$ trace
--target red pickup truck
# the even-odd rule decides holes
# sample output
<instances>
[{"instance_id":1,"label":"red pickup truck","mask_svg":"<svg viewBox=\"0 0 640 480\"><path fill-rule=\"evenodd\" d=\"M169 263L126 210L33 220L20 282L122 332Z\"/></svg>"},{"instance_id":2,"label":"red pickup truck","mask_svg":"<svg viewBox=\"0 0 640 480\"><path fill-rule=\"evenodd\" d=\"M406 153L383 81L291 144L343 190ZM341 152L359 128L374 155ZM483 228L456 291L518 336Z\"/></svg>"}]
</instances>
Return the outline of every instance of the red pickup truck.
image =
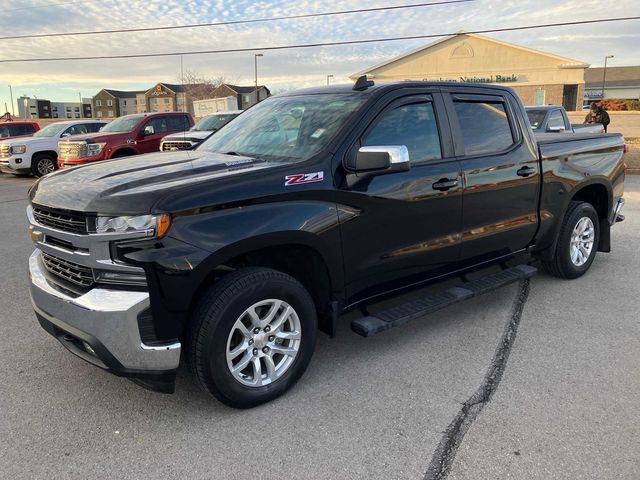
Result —
<instances>
[{"instance_id":1,"label":"red pickup truck","mask_svg":"<svg viewBox=\"0 0 640 480\"><path fill-rule=\"evenodd\" d=\"M0 122L0 140L5 140L20 137L30 136L41 129L36 121L7 121L5 122Z\"/></svg>"},{"instance_id":2,"label":"red pickup truck","mask_svg":"<svg viewBox=\"0 0 640 480\"><path fill-rule=\"evenodd\" d=\"M62 139L59 143L58 167L62 168L115 158L158 151L161 139L168 134L186 131L194 124L193 118L189 113L177 112L155 113L133 114L117 118L102 128L99 132Z\"/></svg>"}]
</instances>

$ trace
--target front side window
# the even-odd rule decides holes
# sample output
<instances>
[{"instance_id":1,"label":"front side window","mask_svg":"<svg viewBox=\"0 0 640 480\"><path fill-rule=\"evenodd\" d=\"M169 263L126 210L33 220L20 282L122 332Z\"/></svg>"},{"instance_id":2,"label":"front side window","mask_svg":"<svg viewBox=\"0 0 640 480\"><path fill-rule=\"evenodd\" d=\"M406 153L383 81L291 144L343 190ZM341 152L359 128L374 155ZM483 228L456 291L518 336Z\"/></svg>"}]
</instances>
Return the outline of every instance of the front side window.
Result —
<instances>
[{"instance_id":1,"label":"front side window","mask_svg":"<svg viewBox=\"0 0 640 480\"><path fill-rule=\"evenodd\" d=\"M155 134L168 131L168 121L167 117L163 116L158 116L148 121L145 127L149 125L153 127Z\"/></svg>"},{"instance_id":2,"label":"front side window","mask_svg":"<svg viewBox=\"0 0 640 480\"><path fill-rule=\"evenodd\" d=\"M361 146L406 146L409 152L410 162L417 163L442 158L439 135L432 101L403 105L384 112L372 128L362 139Z\"/></svg>"},{"instance_id":3,"label":"front side window","mask_svg":"<svg viewBox=\"0 0 640 480\"><path fill-rule=\"evenodd\" d=\"M64 134L73 135L85 134L88 133L86 128L84 125L80 124L78 125L73 125L69 127L69 128L65 130Z\"/></svg>"},{"instance_id":4,"label":"front side window","mask_svg":"<svg viewBox=\"0 0 640 480\"><path fill-rule=\"evenodd\" d=\"M350 116L361 106L365 99L365 95L355 94L333 94L297 95L278 97L271 97L259 103L220 129L198 148L211 152L230 153L275 161L294 162L305 160L325 149Z\"/></svg>"},{"instance_id":5,"label":"front side window","mask_svg":"<svg viewBox=\"0 0 640 480\"><path fill-rule=\"evenodd\" d=\"M513 145L514 140L504 103L499 101L491 102L454 101L454 107L461 130L464 147L466 156L479 155L501 152Z\"/></svg>"}]
</instances>

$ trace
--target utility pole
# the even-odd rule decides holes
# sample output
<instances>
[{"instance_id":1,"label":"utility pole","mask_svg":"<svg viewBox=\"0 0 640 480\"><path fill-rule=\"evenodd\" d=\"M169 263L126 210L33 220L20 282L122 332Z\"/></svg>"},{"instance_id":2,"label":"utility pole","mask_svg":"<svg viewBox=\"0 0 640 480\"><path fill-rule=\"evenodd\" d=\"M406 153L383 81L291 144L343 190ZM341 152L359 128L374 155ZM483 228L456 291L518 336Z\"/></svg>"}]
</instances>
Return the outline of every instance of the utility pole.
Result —
<instances>
[{"instance_id":1,"label":"utility pole","mask_svg":"<svg viewBox=\"0 0 640 480\"><path fill-rule=\"evenodd\" d=\"M187 98L184 82L183 58L183 55L180 55L180 68L181 74L182 96L182 106L181 111L185 112L186 96ZM179 92L176 96L176 103L178 97L180 94ZM177 104L176 106L176 112L177 110Z\"/></svg>"},{"instance_id":2,"label":"utility pole","mask_svg":"<svg viewBox=\"0 0 640 480\"><path fill-rule=\"evenodd\" d=\"M82 100L81 92L78 92L80 104L80 113L82 118L86 117L85 116L84 110L84 106Z\"/></svg>"},{"instance_id":3,"label":"utility pole","mask_svg":"<svg viewBox=\"0 0 640 480\"><path fill-rule=\"evenodd\" d=\"M258 93L258 80L257 65L257 61L258 57L263 57L263 54L254 54L254 63L255 83L255 99L256 99L255 103L257 104L259 100Z\"/></svg>"},{"instance_id":4,"label":"utility pole","mask_svg":"<svg viewBox=\"0 0 640 480\"><path fill-rule=\"evenodd\" d=\"M13 86L9 85L10 94L11 102L12 109L11 109L13 117L14 115L15 117L14 103L12 91L12 87Z\"/></svg>"},{"instance_id":5,"label":"utility pole","mask_svg":"<svg viewBox=\"0 0 640 480\"><path fill-rule=\"evenodd\" d=\"M332 74L328 74L326 77L326 82L327 86L328 86L330 82L330 78L332 78L335 76Z\"/></svg>"},{"instance_id":6,"label":"utility pole","mask_svg":"<svg viewBox=\"0 0 640 480\"><path fill-rule=\"evenodd\" d=\"M602 100L606 99L605 98L605 86L606 80L607 60L610 58L614 58L614 55L608 55L604 57L603 82L602 80Z\"/></svg>"}]
</instances>

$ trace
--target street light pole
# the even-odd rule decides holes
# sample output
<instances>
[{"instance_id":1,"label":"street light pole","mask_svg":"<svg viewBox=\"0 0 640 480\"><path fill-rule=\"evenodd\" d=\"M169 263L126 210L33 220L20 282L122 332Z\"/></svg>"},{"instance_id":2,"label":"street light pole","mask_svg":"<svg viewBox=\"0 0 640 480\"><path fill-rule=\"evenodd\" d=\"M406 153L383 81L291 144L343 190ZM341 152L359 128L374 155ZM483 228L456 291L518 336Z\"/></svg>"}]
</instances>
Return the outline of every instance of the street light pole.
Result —
<instances>
[{"instance_id":1,"label":"street light pole","mask_svg":"<svg viewBox=\"0 0 640 480\"><path fill-rule=\"evenodd\" d=\"M332 74L328 74L326 79L327 85L328 86L330 82L330 78L332 78L335 76Z\"/></svg>"},{"instance_id":2,"label":"street light pole","mask_svg":"<svg viewBox=\"0 0 640 480\"><path fill-rule=\"evenodd\" d=\"M12 115L15 117L14 103L12 90L12 86L10 84L9 86L10 94L12 111Z\"/></svg>"},{"instance_id":3,"label":"street light pole","mask_svg":"<svg viewBox=\"0 0 640 480\"><path fill-rule=\"evenodd\" d=\"M610 58L614 58L614 55L608 55L604 57L603 82L602 80L602 100L606 99L605 98L605 86L606 80L607 60Z\"/></svg>"},{"instance_id":4,"label":"street light pole","mask_svg":"<svg viewBox=\"0 0 640 480\"><path fill-rule=\"evenodd\" d=\"M263 57L263 54L254 54L254 63L255 83L255 103L257 104L259 99L258 96L258 80L257 65L257 61L258 57Z\"/></svg>"}]
</instances>

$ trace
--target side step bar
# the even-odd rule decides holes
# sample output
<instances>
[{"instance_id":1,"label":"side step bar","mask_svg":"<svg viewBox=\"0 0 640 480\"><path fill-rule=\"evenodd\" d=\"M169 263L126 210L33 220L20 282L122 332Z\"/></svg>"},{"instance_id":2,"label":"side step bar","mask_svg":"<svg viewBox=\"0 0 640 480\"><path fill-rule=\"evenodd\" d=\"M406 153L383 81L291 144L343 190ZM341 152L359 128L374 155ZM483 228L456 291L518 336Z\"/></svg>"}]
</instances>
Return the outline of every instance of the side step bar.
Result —
<instances>
[{"instance_id":1,"label":"side step bar","mask_svg":"<svg viewBox=\"0 0 640 480\"><path fill-rule=\"evenodd\" d=\"M497 273L491 274L449 289L384 310L373 315L353 320L350 328L356 333L364 337L368 337L403 324L420 317L432 313L459 302L490 292L507 285L533 276L537 272L537 268L523 264L515 267L505 269Z\"/></svg>"}]
</instances>

